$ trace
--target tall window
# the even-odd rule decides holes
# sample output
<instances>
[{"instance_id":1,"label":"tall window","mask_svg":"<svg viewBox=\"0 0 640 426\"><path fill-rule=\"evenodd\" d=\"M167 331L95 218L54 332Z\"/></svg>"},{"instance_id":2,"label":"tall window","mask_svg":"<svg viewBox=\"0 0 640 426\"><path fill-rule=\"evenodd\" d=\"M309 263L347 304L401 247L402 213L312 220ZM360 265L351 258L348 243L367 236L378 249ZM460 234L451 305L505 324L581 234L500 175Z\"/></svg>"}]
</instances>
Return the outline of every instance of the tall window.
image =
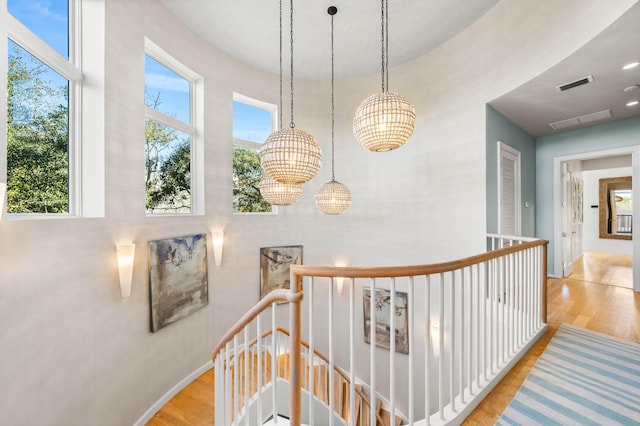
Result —
<instances>
[{"instance_id":1,"label":"tall window","mask_svg":"<svg viewBox=\"0 0 640 426\"><path fill-rule=\"evenodd\" d=\"M148 40L145 60L145 96L146 114L145 129L146 177L146 214L202 214L202 199L198 190L201 186L199 177L202 173L198 163L201 137L197 129L198 119L196 97L196 87L201 80L198 76L161 50Z\"/></svg>"},{"instance_id":2,"label":"tall window","mask_svg":"<svg viewBox=\"0 0 640 426\"><path fill-rule=\"evenodd\" d=\"M71 41L78 23L70 21L69 6L75 4L66 0L53 0L45 3L33 0L8 0L7 81L7 209L9 213L70 213L76 210L71 190L77 183L75 161L77 139L78 105L81 77L77 55L69 55L76 50Z\"/></svg>"},{"instance_id":3,"label":"tall window","mask_svg":"<svg viewBox=\"0 0 640 426\"><path fill-rule=\"evenodd\" d=\"M0 45L0 56L6 55L6 62L0 66L0 81L6 79L6 91L0 91L0 102L6 101L7 109L0 112L0 146L4 147L6 133L7 209L13 218L64 215L101 217L104 212L104 0L6 0L6 8L0 8L0 38L5 38ZM85 91L81 83L85 78L93 83Z\"/></svg>"},{"instance_id":4,"label":"tall window","mask_svg":"<svg viewBox=\"0 0 640 426\"><path fill-rule=\"evenodd\" d=\"M270 213L275 211L273 207L263 199L259 191L259 182L262 176L262 168L260 164L259 153L260 148L268 136L274 131L276 118L276 106L271 104L255 100L239 94L234 94L233 111L233 208L235 213Z\"/></svg>"}]
</instances>

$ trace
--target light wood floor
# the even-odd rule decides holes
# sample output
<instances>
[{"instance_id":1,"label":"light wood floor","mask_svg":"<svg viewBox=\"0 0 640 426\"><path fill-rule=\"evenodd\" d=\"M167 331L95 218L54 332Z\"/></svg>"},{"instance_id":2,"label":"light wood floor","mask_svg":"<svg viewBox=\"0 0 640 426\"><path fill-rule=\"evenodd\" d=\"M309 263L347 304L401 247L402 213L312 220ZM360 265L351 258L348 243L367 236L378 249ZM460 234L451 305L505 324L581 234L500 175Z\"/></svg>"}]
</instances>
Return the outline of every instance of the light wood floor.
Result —
<instances>
[{"instance_id":1,"label":"light wood floor","mask_svg":"<svg viewBox=\"0 0 640 426\"><path fill-rule=\"evenodd\" d=\"M606 277L614 274L607 268L616 268L615 262L598 262L595 255L584 270L584 275L574 273L570 279L550 279L548 283L548 318L549 330L506 376L465 421L464 425L493 425L515 394L538 358L561 323L568 323L628 340L640 343L640 294L618 285L605 285L590 281L594 277ZM213 372L209 371L188 386L165 405L147 424L153 426L186 426L213 425ZM577 275L582 278L591 277L589 281L576 279ZM610 263L614 266L606 266Z\"/></svg>"},{"instance_id":2,"label":"light wood floor","mask_svg":"<svg viewBox=\"0 0 640 426\"><path fill-rule=\"evenodd\" d=\"M632 256L586 251L580 259L573 264L573 272L569 277L573 279L603 284L612 285L628 288L632 288Z\"/></svg>"}]
</instances>

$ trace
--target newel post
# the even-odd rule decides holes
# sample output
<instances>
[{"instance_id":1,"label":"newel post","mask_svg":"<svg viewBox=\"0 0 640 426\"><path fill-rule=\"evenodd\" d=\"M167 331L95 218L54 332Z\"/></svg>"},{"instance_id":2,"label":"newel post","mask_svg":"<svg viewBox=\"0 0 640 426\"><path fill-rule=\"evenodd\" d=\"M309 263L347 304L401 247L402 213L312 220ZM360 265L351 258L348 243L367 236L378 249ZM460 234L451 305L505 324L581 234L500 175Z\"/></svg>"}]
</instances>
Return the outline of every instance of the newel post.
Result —
<instances>
[{"instance_id":1,"label":"newel post","mask_svg":"<svg viewBox=\"0 0 640 426\"><path fill-rule=\"evenodd\" d=\"M290 424L294 426L300 426L301 422L301 390L302 370L301 347L301 297L293 297L289 303L290 313L290 329L291 327L290 339ZM293 296L302 292L302 280L301 276L297 275L292 266L290 277L290 289Z\"/></svg>"}]
</instances>

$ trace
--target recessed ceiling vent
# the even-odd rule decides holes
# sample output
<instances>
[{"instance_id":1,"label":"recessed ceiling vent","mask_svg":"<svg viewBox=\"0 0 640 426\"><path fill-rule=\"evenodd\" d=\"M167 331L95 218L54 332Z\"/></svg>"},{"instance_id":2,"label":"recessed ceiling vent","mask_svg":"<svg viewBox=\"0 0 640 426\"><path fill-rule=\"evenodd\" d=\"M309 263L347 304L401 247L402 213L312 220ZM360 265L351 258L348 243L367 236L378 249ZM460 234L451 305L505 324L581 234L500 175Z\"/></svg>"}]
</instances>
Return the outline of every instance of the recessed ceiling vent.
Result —
<instances>
[{"instance_id":1,"label":"recessed ceiling vent","mask_svg":"<svg viewBox=\"0 0 640 426\"><path fill-rule=\"evenodd\" d=\"M593 75L589 75L583 78L570 82L557 86L556 85L557 90L561 92L593 82Z\"/></svg>"},{"instance_id":2,"label":"recessed ceiling vent","mask_svg":"<svg viewBox=\"0 0 640 426\"><path fill-rule=\"evenodd\" d=\"M580 116L551 123L547 124L553 129L556 130L560 130L583 125L590 123L607 119L613 117L610 109L600 111Z\"/></svg>"}]
</instances>

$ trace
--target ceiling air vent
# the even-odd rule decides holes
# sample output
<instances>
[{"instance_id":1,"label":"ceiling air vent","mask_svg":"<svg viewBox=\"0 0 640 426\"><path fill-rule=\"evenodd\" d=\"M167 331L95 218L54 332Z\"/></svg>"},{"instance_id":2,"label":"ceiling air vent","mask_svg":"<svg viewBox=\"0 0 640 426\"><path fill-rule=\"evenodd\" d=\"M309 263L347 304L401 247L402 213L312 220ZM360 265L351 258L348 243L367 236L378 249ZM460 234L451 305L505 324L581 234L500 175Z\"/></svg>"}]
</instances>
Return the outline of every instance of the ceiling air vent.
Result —
<instances>
[{"instance_id":1,"label":"ceiling air vent","mask_svg":"<svg viewBox=\"0 0 640 426\"><path fill-rule=\"evenodd\" d=\"M586 77L570 82L557 86L556 85L557 90L561 92L564 91L593 82L593 76L591 75L586 76Z\"/></svg>"},{"instance_id":2,"label":"ceiling air vent","mask_svg":"<svg viewBox=\"0 0 640 426\"><path fill-rule=\"evenodd\" d=\"M606 110L600 111L580 116L551 123L547 124L553 129L556 130L560 130L572 127L576 127L582 125L598 121L613 117L610 109Z\"/></svg>"}]
</instances>

